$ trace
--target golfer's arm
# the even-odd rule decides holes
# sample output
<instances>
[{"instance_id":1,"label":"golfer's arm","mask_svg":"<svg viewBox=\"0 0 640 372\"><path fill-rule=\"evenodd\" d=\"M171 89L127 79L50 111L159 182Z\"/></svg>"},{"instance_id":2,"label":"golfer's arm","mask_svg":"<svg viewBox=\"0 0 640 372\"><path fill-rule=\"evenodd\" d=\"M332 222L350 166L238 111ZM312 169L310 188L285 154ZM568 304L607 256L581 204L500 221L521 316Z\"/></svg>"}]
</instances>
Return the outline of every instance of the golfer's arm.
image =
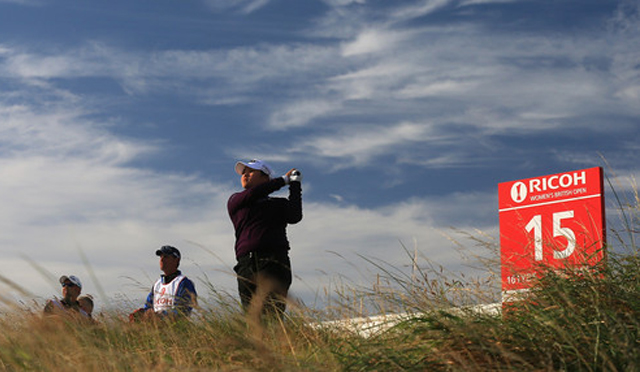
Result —
<instances>
[{"instance_id":1,"label":"golfer's arm","mask_svg":"<svg viewBox=\"0 0 640 372\"><path fill-rule=\"evenodd\" d=\"M302 220L303 216L302 211L301 182L291 182L289 185L289 195L286 214L287 216L287 223L294 224Z\"/></svg>"}]
</instances>

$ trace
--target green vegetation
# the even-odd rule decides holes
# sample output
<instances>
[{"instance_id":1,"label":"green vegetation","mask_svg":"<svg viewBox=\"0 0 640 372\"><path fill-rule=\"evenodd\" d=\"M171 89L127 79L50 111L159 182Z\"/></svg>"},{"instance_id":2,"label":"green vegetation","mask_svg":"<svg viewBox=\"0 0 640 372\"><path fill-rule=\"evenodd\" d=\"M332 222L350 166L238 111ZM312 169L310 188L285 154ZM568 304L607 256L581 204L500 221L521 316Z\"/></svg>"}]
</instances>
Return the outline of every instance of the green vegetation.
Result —
<instances>
[{"instance_id":1,"label":"green vegetation","mask_svg":"<svg viewBox=\"0 0 640 372\"><path fill-rule=\"evenodd\" d=\"M173 323L159 322L130 325L125 316L113 313L101 316L97 324L88 325L76 319L42 319L39 314L13 312L0 318L0 370L7 370L171 370L381 370L536 370L634 371L640 369L640 258L635 254L610 259L608 265L595 272L568 273L548 272L526 301L518 302L503 317L463 310L455 312L428 308L389 328L366 337L341 328L317 326L319 322L299 308L284 320L273 319L256 323L233 311L218 309L204 312L200 319Z\"/></svg>"},{"instance_id":2,"label":"green vegetation","mask_svg":"<svg viewBox=\"0 0 640 372\"><path fill-rule=\"evenodd\" d=\"M482 298L495 298L495 288L485 281L452 279L437 269L417 270L409 277L368 259L380 272L380 280L368 289L347 288L339 296L341 303L320 311L292 305L286 318L257 321L241 314L232 299L220 297L218 302L204 306L194 320L174 322L129 323L125 314L114 313L102 314L94 325L70 318L42 319L39 310L17 309L0 316L0 370L167 371L171 370L332 371L336 370L355 371L504 371L640 371L640 259L633 238L638 231L638 197L633 205L624 207L627 215L624 235L618 232L617 253L610 252L605 263L592 270L550 270L541 277L525 300L516 303L501 315L478 312L460 305L482 302ZM320 319L361 316L363 308L383 312L403 312L409 314L401 321L368 335L321 323Z\"/></svg>"}]
</instances>

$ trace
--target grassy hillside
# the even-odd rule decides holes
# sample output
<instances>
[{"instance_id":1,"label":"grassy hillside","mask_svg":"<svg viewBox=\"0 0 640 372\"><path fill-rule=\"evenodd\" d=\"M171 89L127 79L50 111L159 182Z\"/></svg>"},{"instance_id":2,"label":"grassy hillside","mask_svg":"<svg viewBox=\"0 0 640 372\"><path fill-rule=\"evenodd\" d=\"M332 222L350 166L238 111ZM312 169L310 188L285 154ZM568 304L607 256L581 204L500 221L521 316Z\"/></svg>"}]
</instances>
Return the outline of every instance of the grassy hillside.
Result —
<instances>
[{"instance_id":1,"label":"grassy hillside","mask_svg":"<svg viewBox=\"0 0 640 372\"><path fill-rule=\"evenodd\" d=\"M201 308L197 317L189 321L173 322L129 323L126 315L113 312L98 316L95 325L69 318L41 318L40 309L17 308L0 316L0 370L164 371L174 370L283 371L357 371L366 370L389 371L545 371L549 370L586 371L640 371L640 256L633 240L639 230L638 197L633 204L625 207L625 231L614 232L618 254L610 253L606 264L589 271L550 271L543 275L528 297L499 316L462 309L453 311L446 308L470 301L481 301L488 289L481 283L449 278L437 270L422 271L409 278L395 275L393 271L375 264L388 284L372 283L371 288L346 288L340 305L321 311L291 306L286 318L259 321L246 317L229 298ZM358 316L358 303L374 303L377 310L402 311L411 313L404 320L368 337L321 323L320 319Z\"/></svg>"},{"instance_id":2,"label":"grassy hillside","mask_svg":"<svg viewBox=\"0 0 640 372\"><path fill-rule=\"evenodd\" d=\"M237 312L219 308L201 312L202 318L176 323L158 322L130 325L122 314L113 313L100 316L97 324L88 324L77 319L42 319L40 315L25 310L3 315L0 320L3 331L0 335L0 370L156 370L318 370L545 370L634 371L640 369L640 258L634 254L610 258L610 264L596 272L578 275L550 272L544 276L530 297L502 316L439 310L429 307L385 331L366 337L336 328L317 326L317 320L303 309L296 309L284 320L253 322Z\"/></svg>"}]
</instances>

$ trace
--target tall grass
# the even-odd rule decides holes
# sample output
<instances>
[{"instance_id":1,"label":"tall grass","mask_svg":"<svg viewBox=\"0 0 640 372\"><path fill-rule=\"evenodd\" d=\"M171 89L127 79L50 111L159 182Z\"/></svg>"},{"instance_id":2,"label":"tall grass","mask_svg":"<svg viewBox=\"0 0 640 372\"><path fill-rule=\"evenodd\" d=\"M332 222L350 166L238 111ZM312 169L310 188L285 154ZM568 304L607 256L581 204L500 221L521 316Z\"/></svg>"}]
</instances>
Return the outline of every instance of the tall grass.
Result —
<instances>
[{"instance_id":1,"label":"tall grass","mask_svg":"<svg viewBox=\"0 0 640 372\"><path fill-rule=\"evenodd\" d=\"M606 268L593 272L576 271L569 269L559 272L550 270L543 275L526 300L514 303L501 318L470 312L437 311L416 316L399 324L390 331L380 336L380 344L395 345L431 345L420 363L445 369L460 370L529 370L632 371L640 370L640 259L637 255L614 259Z\"/></svg>"},{"instance_id":2,"label":"tall grass","mask_svg":"<svg viewBox=\"0 0 640 372\"><path fill-rule=\"evenodd\" d=\"M318 310L292 304L286 316L257 321L244 315L232 296L216 293L213 285L209 289L216 300L203 306L191 320L174 322L129 323L125 313L111 312L99 315L94 325L74 318L42 318L38 307L18 306L0 316L0 370L167 371L171 370L286 371L358 371L362 370L399 371L429 370L440 371L535 371L556 370L579 371L640 371L640 257L633 238L616 242L626 248L623 253L609 253L607 262L591 271L547 270L526 299L517 303L501 316L473 311L460 305L495 300L495 262L487 261L485 277L475 279L452 275L436 265L417 265L419 258L405 249L414 269L409 275L374 259L362 258L379 272L378 280L368 288L344 287L337 293L338 300L330 309ZM404 312L404 320L384 330L367 336L341 328L320 324L320 319L363 315L364 307L369 312ZM640 203L636 192L633 204L624 208L627 214L626 237L637 234ZM495 242L470 234L473 241L496 253Z\"/></svg>"}]
</instances>

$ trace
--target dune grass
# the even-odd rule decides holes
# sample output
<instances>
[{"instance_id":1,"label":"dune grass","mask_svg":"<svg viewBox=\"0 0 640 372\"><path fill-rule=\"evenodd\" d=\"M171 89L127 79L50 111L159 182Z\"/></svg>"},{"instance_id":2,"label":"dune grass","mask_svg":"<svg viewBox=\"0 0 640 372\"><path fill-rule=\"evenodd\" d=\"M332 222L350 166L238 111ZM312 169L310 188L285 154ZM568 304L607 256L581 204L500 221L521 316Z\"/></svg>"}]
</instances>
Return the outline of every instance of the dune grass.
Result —
<instances>
[{"instance_id":1,"label":"dune grass","mask_svg":"<svg viewBox=\"0 0 640 372\"><path fill-rule=\"evenodd\" d=\"M540 278L525 300L515 303L500 315L474 311L462 305L495 298L495 285L482 280L450 276L435 266L405 274L374 260L363 258L380 272L379 279L368 288L344 287L331 308L319 310L292 304L285 317L257 320L245 316L231 297L219 296L217 302L204 305L191 320L174 322L129 323L126 315L114 311L99 315L94 325L73 318L42 318L40 308L16 307L0 315L0 370L14 371L27 370L48 371L71 370L96 371L196 371L211 370L234 371L370 371L640 371L640 258L633 236L639 232L638 214L640 204L636 192L635 202L625 207L625 233L614 235L632 237L615 243L624 247L623 252L608 252L607 261L592 270L548 270ZM321 319L369 315L372 310L380 312L404 312L403 320L381 330L367 335L322 323ZM486 244L491 251L498 252L494 243L473 238L478 244ZM487 271L494 272L496 267L487 267ZM361 314L364 307L370 313Z\"/></svg>"},{"instance_id":2,"label":"dune grass","mask_svg":"<svg viewBox=\"0 0 640 372\"><path fill-rule=\"evenodd\" d=\"M599 270L579 273L550 271L542 277L526 301L519 302L501 316L462 310L453 311L431 305L418 312L415 308L409 317L384 331L366 337L344 329L318 325L315 315L303 308L292 309L284 319L268 319L256 322L229 307L201 310L198 318L189 321L130 324L124 314L110 313L99 316L95 325L73 318L42 318L38 312L23 310L0 315L0 370L98 370L102 371L235 370L281 371L296 370L324 371L343 370L351 371L364 370L396 371L415 370L520 370L633 371L640 369L640 257L633 255L611 257Z\"/></svg>"}]
</instances>

